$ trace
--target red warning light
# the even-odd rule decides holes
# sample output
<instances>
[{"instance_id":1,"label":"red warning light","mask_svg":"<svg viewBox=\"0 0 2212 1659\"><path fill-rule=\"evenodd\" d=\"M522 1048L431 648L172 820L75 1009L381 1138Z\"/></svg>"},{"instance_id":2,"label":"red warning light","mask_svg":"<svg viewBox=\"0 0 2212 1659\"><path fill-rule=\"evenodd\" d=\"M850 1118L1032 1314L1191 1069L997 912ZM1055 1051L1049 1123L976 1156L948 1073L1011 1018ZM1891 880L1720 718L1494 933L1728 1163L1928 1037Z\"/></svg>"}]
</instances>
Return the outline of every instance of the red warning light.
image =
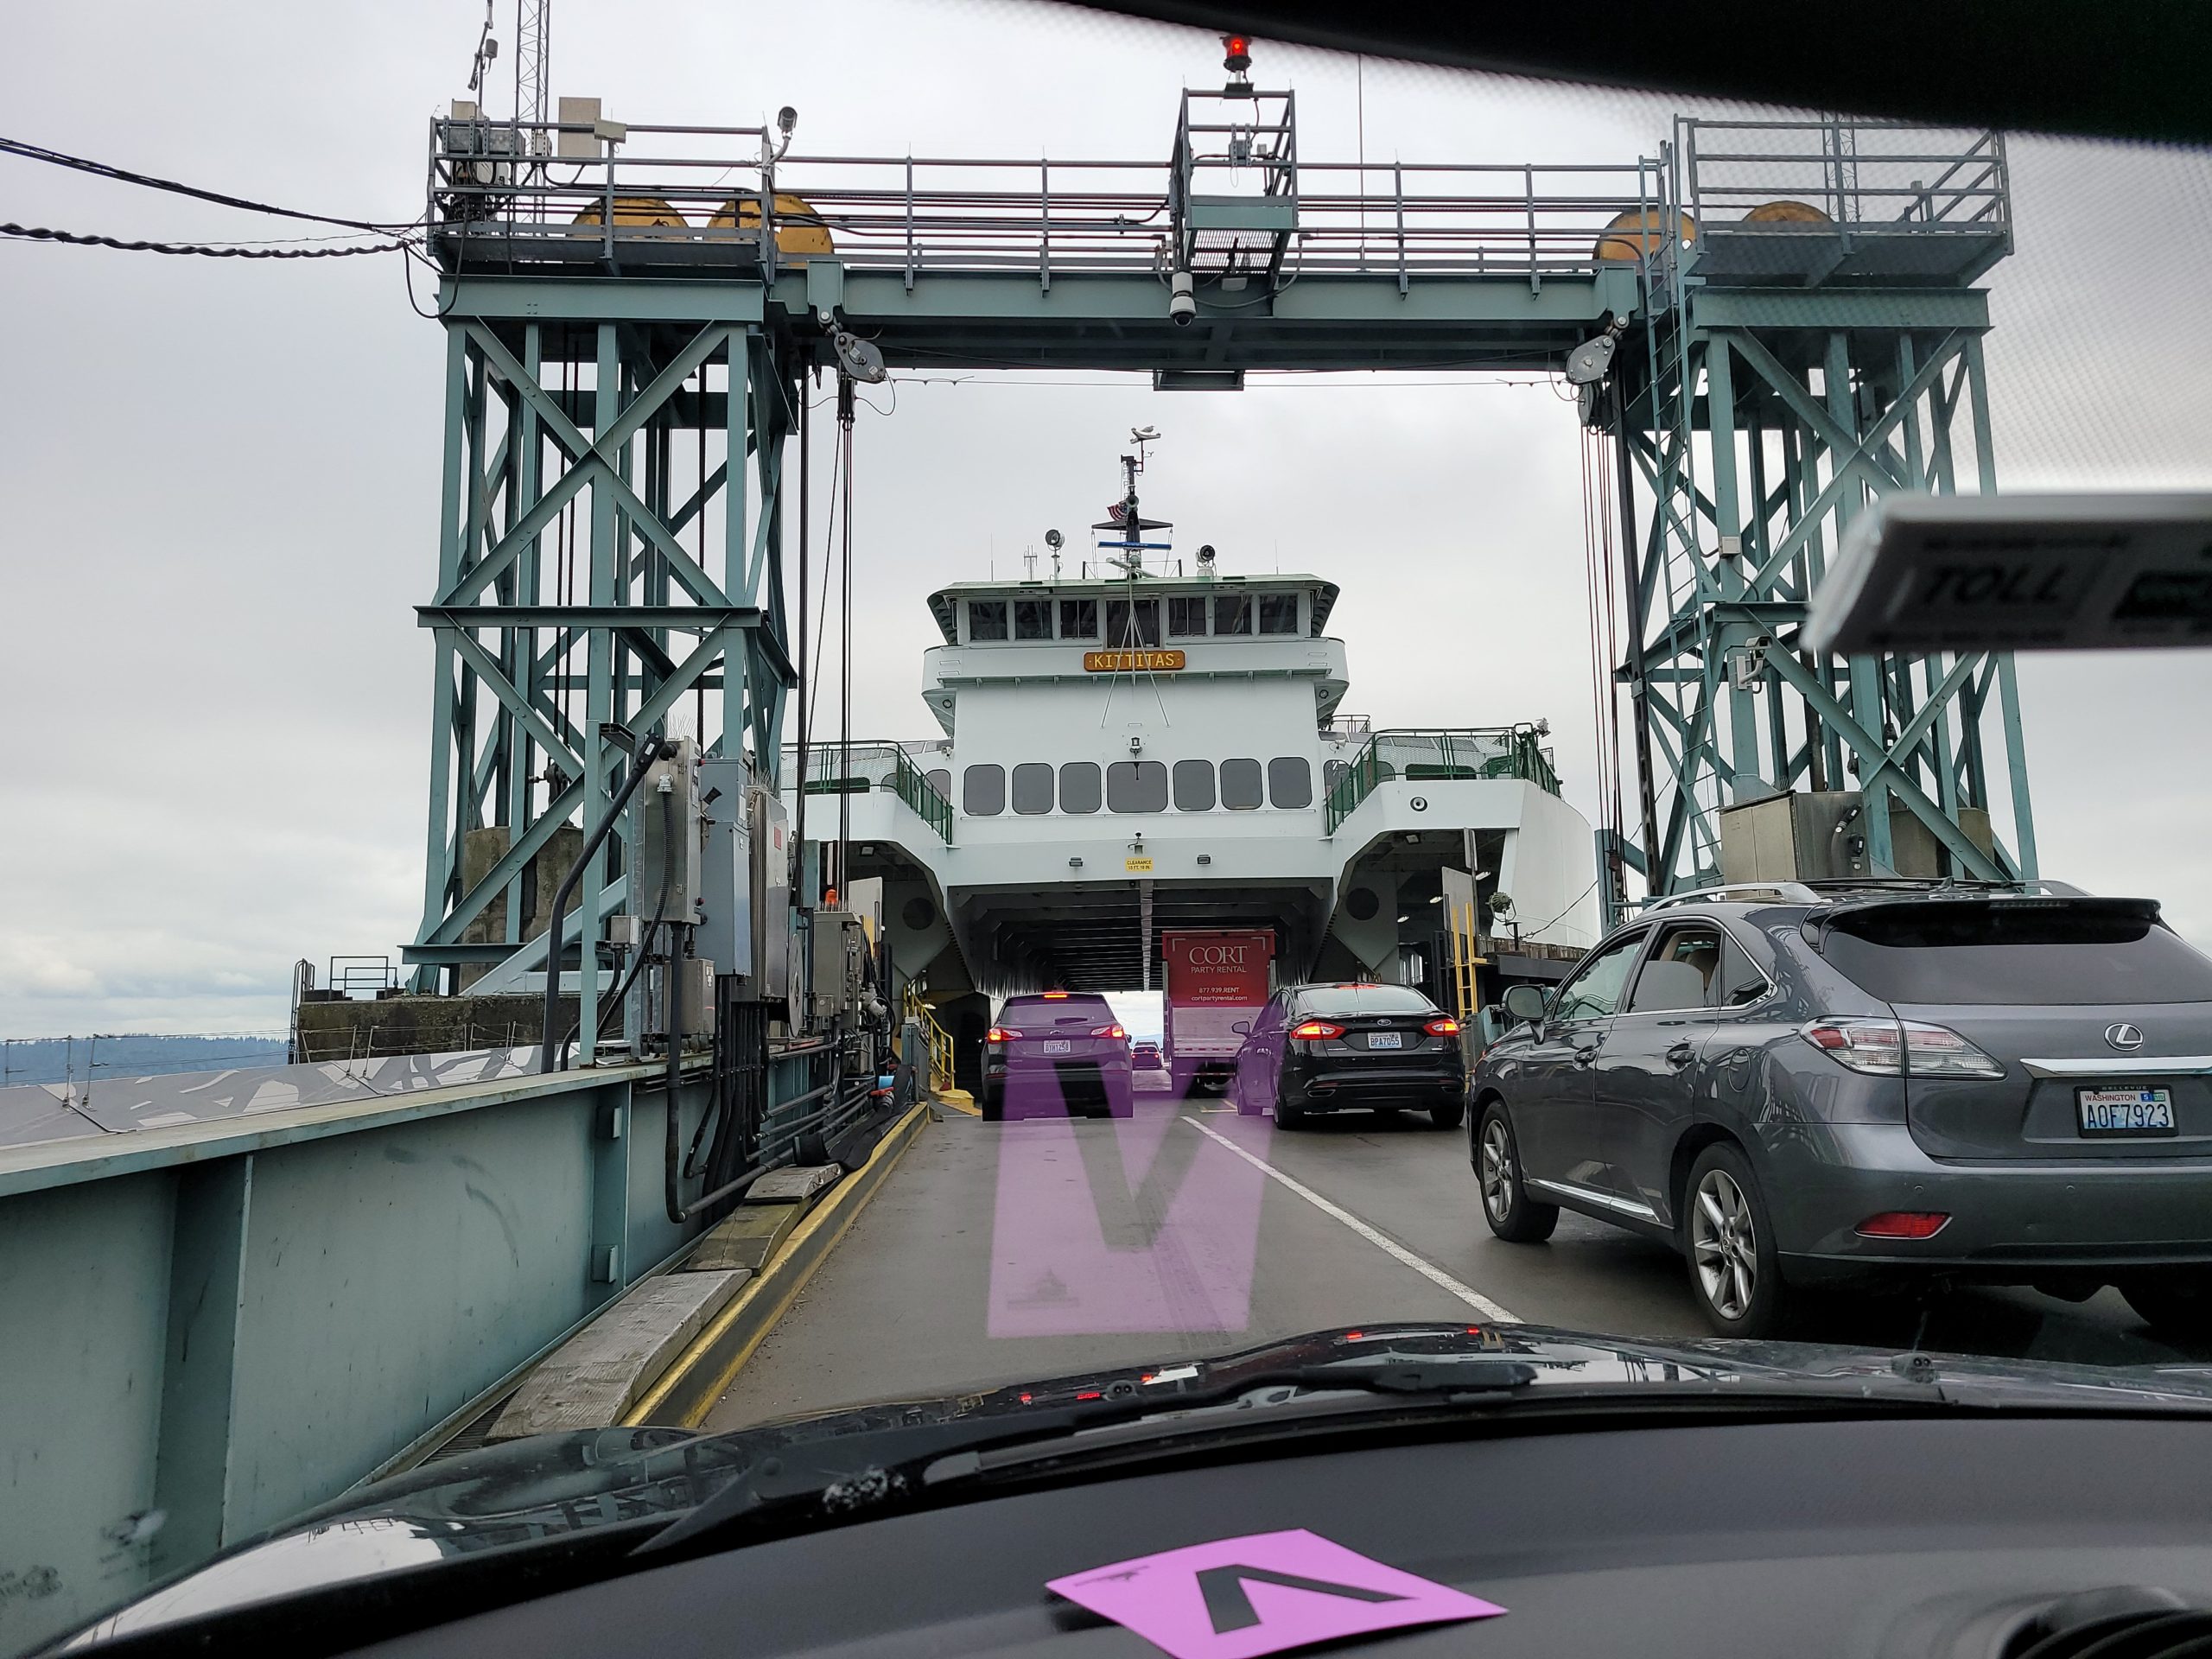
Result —
<instances>
[{"instance_id":1,"label":"red warning light","mask_svg":"<svg viewBox=\"0 0 2212 1659\"><path fill-rule=\"evenodd\" d=\"M1232 74L1243 75L1249 70L1251 62L1249 37L1240 34L1228 34L1222 36L1224 51L1224 66Z\"/></svg>"}]
</instances>

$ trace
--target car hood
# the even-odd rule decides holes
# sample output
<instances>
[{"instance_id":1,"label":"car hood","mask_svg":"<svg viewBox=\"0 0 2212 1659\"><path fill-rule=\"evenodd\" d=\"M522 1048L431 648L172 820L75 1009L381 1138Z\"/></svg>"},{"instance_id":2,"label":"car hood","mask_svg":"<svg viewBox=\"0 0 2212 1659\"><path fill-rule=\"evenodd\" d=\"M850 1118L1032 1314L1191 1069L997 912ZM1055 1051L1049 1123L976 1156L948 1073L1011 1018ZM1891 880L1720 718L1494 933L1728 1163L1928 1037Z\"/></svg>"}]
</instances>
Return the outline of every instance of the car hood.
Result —
<instances>
[{"instance_id":1,"label":"car hood","mask_svg":"<svg viewBox=\"0 0 2212 1659\"><path fill-rule=\"evenodd\" d=\"M1475 1368L1517 1359L1535 1374L1522 1400L1562 1386L1619 1390L1629 1407L1647 1389L1656 1404L1667 1392L1817 1387L1897 1398L1901 1383L1920 1386L1948 1403L2016 1408L2212 1410L2212 1365L2112 1368L1787 1343L1720 1340L1649 1343L1536 1325L1389 1325L1319 1331L1205 1359L1118 1367L946 1395L888 1402L793 1418L721 1435L661 1427L612 1428L541 1435L452 1456L347 1494L175 1579L78 1633L68 1648L282 1596L606 1526L685 1514L778 1450L806 1441L973 1420L981 1432L1058 1405L1142 1394L1179 1421L1217 1406L1243 1376L1255 1379L1404 1360L1446 1377L1455 1362ZM1179 1396L1204 1390L1209 1399L1179 1405Z\"/></svg>"}]
</instances>

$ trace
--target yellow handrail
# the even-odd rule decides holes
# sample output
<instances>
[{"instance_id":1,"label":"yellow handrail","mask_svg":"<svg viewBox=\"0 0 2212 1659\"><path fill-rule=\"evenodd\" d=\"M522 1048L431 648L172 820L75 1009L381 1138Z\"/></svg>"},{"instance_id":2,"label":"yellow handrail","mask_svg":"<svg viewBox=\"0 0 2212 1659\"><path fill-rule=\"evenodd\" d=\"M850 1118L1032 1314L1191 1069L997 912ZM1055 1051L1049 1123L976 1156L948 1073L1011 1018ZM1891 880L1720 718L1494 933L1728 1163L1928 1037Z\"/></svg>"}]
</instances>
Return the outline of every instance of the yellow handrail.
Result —
<instances>
[{"instance_id":1,"label":"yellow handrail","mask_svg":"<svg viewBox=\"0 0 2212 1659\"><path fill-rule=\"evenodd\" d=\"M929 1090L934 1095L954 1088L954 1044L950 1033L935 1019L932 1008L924 1001L917 987L909 984L905 994L905 1014L919 1021L928 1046L930 1068Z\"/></svg>"},{"instance_id":2,"label":"yellow handrail","mask_svg":"<svg viewBox=\"0 0 2212 1659\"><path fill-rule=\"evenodd\" d=\"M1478 1012L1477 968L1482 965L1474 904L1451 906L1448 918L1457 1016L1464 1030L1471 1027Z\"/></svg>"}]
</instances>

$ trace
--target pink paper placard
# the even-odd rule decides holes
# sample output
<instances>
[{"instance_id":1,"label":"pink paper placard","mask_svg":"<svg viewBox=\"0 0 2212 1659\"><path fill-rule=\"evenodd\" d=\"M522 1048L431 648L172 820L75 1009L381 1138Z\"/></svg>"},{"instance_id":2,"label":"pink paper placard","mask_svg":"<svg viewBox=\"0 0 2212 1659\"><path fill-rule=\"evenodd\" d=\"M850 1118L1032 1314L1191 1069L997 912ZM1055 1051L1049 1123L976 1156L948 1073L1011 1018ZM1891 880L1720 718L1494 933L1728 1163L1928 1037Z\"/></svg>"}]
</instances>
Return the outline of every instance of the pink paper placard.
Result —
<instances>
[{"instance_id":1,"label":"pink paper placard","mask_svg":"<svg viewBox=\"0 0 2212 1659\"><path fill-rule=\"evenodd\" d=\"M1310 1644L1400 1627L1497 1616L1505 1608L1371 1560L1303 1529L1241 1536L1132 1559L1049 1581L1048 1589L1140 1634L1177 1659L1249 1659Z\"/></svg>"}]
</instances>

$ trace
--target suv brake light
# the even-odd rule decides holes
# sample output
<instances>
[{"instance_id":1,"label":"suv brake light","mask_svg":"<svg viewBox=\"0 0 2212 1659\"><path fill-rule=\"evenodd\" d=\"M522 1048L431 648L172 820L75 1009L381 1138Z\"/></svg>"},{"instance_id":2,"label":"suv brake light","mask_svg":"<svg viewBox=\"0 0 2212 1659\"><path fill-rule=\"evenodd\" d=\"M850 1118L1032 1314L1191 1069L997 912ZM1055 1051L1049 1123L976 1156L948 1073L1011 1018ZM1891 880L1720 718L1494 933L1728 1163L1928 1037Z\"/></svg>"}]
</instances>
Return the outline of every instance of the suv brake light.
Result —
<instances>
[{"instance_id":1,"label":"suv brake light","mask_svg":"<svg viewBox=\"0 0 2212 1659\"><path fill-rule=\"evenodd\" d=\"M1801 1037L1846 1067L1869 1075L1999 1078L2005 1075L2005 1066L1957 1033L1942 1026L1919 1022L1830 1018L1811 1021L1800 1028Z\"/></svg>"},{"instance_id":2,"label":"suv brake light","mask_svg":"<svg viewBox=\"0 0 2212 1659\"><path fill-rule=\"evenodd\" d=\"M1344 1027L1325 1020L1309 1020L1292 1027L1287 1035L1294 1039L1308 1040L1319 1040L1341 1038L1344 1033Z\"/></svg>"},{"instance_id":3,"label":"suv brake light","mask_svg":"<svg viewBox=\"0 0 2212 1659\"><path fill-rule=\"evenodd\" d=\"M1095 1038L1111 1039L1118 1039L1125 1038L1127 1033L1124 1028L1119 1024L1091 1028L1090 1035Z\"/></svg>"},{"instance_id":4,"label":"suv brake light","mask_svg":"<svg viewBox=\"0 0 2212 1659\"><path fill-rule=\"evenodd\" d=\"M1000 1045L1020 1037L1022 1033L1017 1029L1001 1027L994 1026L987 1031L987 1044Z\"/></svg>"},{"instance_id":5,"label":"suv brake light","mask_svg":"<svg viewBox=\"0 0 2212 1659\"><path fill-rule=\"evenodd\" d=\"M1426 1023L1422 1029L1429 1034L1439 1036L1452 1036L1459 1033L1460 1027L1457 1020L1448 1016L1441 1016Z\"/></svg>"}]
</instances>

